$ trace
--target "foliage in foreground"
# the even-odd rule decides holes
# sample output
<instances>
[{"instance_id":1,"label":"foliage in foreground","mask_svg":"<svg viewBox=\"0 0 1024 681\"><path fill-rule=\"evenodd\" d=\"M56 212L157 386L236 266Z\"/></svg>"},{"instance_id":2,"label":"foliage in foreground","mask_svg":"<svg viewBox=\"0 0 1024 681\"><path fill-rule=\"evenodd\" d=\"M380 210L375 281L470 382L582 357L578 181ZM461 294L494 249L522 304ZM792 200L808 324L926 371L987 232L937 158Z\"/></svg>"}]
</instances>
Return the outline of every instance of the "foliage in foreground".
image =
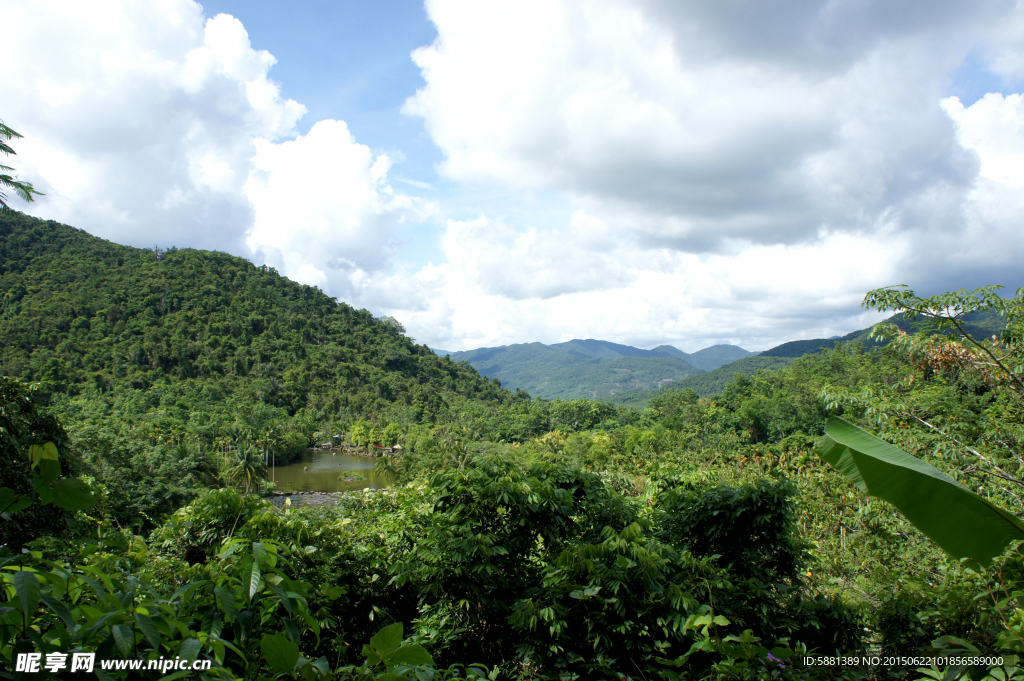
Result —
<instances>
[{"instance_id":1,"label":"foliage in foreground","mask_svg":"<svg viewBox=\"0 0 1024 681\"><path fill-rule=\"evenodd\" d=\"M385 663L390 673L401 673L401 664L453 664L469 659L535 677L649 674L679 668L704 675L739 664L763 670L772 656L789 661L808 649L838 652L859 647L860 621L851 609L810 589L799 579L804 550L793 536L792 485L783 481L707 488L685 471L662 478L650 505L616 495L597 475L545 460L513 461L501 456L478 456L434 476L428 485L370 499L352 499L348 508L326 516L275 512L264 502L244 499L231 490L210 492L175 515L147 540L104 529L96 541L70 543L46 537L2 560L7 599L0 632L10 655L28 651L96 652L99 658L148 659L173 656L211 661L208 677L251 678L274 672L310 679L360 674L356 642L370 639L379 622L407 622L415 638L397 659L371 650L365 664ZM737 524L758 528L753 546L728 548ZM741 662L737 646L749 653Z\"/></svg>"}]
</instances>

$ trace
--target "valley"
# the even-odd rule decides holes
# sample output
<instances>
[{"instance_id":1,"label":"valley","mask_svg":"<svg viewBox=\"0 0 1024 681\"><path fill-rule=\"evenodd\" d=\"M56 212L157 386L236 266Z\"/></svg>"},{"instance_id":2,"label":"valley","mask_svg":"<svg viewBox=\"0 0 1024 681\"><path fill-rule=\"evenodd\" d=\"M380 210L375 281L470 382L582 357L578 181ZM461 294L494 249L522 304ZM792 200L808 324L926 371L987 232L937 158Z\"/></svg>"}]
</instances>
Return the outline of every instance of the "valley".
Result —
<instances>
[{"instance_id":1,"label":"valley","mask_svg":"<svg viewBox=\"0 0 1024 681\"><path fill-rule=\"evenodd\" d=\"M897 288L872 291L865 304L893 315L878 341L862 329L839 339L796 340L757 354L723 344L688 354L666 344L647 350L593 339L487 348L442 355L408 338L394 319L357 309L238 257L195 249L134 249L12 211L0 213L0 559L5 596L0 613L0 662L27 646L56 646L126 659L168 656L209 662L220 678L371 679L458 678L780 678L853 679L912 679L917 665L860 664L841 669L806 665L808 655L932 655L953 650L1008 660L1020 650L1020 517L1023 293L1003 297L994 289L949 294L957 308ZM945 486L924 515L913 493L922 477L886 496L863 481L894 461ZM839 458L825 435L844 429L892 459ZM956 553L957 538L993 538L1001 555ZM353 458L323 443L393 454ZM980 519L965 533L956 524L972 512Z\"/></svg>"}]
</instances>

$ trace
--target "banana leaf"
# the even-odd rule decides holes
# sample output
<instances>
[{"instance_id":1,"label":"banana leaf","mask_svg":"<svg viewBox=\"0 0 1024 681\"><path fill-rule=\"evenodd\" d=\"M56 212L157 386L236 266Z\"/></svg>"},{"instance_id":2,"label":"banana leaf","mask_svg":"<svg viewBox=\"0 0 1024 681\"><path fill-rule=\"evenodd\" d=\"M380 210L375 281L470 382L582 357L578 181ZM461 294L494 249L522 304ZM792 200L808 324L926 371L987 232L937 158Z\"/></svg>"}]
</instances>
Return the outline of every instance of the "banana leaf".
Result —
<instances>
[{"instance_id":1,"label":"banana leaf","mask_svg":"<svg viewBox=\"0 0 1024 681\"><path fill-rule=\"evenodd\" d=\"M838 417L833 417L826 422L825 435L814 445L818 454L864 492L892 504L916 527L954 558L967 558L987 567L1013 540L1024 540L1024 524L1010 512L991 503L927 463L878 438Z\"/></svg>"}]
</instances>

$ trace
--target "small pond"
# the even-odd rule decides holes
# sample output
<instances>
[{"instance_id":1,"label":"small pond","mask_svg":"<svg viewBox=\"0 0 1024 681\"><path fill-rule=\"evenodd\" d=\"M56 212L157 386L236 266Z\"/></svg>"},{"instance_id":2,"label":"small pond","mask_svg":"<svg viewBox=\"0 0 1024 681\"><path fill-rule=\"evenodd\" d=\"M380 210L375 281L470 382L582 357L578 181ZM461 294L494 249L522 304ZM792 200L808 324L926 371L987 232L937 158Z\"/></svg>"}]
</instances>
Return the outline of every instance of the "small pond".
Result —
<instances>
[{"instance_id":1,"label":"small pond","mask_svg":"<svg viewBox=\"0 0 1024 681\"><path fill-rule=\"evenodd\" d=\"M276 490L280 492L340 492L387 488L392 484L387 475L378 474L375 469L377 458L353 456L339 452L323 451L307 451L299 461L282 466L277 466L268 470L268 480L277 482Z\"/></svg>"}]
</instances>

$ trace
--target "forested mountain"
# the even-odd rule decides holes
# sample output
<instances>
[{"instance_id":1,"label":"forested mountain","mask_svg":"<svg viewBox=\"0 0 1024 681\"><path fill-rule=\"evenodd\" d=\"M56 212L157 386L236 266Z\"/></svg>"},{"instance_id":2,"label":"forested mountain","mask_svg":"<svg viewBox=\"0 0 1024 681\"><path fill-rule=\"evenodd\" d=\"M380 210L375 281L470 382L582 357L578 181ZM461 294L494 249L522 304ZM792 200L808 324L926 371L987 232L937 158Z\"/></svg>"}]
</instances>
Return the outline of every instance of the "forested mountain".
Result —
<instances>
[{"instance_id":1,"label":"forested mountain","mask_svg":"<svg viewBox=\"0 0 1024 681\"><path fill-rule=\"evenodd\" d=\"M787 342L760 353L762 357L794 358L834 347L837 342L857 341L869 348L882 344L870 338L871 327L852 332L840 337L821 339L800 340ZM979 312L965 316L963 323L964 331L977 338L986 338L1001 333L1007 321L992 312ZM895 325L905 332L912 333L927 328L927 324L923 321L907 322L901 313L890 318L886 321Z\"/></svg>"},{"instance_id":2,"label":"forested mountain","mask_svg":"<svg viewBox=\"0 0 1024 681\"><path fill-rule=\"evenodd\" d=\"M663 391L692 390L700 397L709 397L721 394L727 384L738 375L752 376L763 370L776 370L784 368L794 361L795 357L766 356L762 354L743 358L702 373L692 375L655 389L639 389L622 392L607 399L614 404L638 408L644 408L649 401Z\"/></svg>"},{"instance_id":3,"label":"forested mountain","mask_svg":"<svg viewBox=\"0 0 1024 681\"><path fill-rule=\"evenodd\" d=\"M205 404L243 395L294 414L304 409L314 414L365 416L399 403L412 412L414 419L431 419L452 397L503 400L511 397L495 383L482 380L473 369L438 356L407 338L395 320L378 318L331 298L316 288L291 282L275 271L223 253L185 249L160 252L117 245L71 227L11 212L0 213L0 373L26 380L42 380L56 391L75 394L89 387L103 393L127 389L146 391L157 386L171 386Z\"/></svg>"},{"instance_id":4,"label":"forested mountain","mask_svg":"<svg viewBox=\"0 0 1024 681\"><path fill-rule=\"evenodd\" d=\"M666 344L650 350L593 339L575 340L549 345L538 343L521 344L448 353L454 361L465 361L485 376L496 378L508 389L522 389L535 396L547 399L564 398L609 398L621 392L632 390L650 390L752 354L738 346L716 345L691 354Z\"/></svg>"},{"instance_id":5,"label":"forested mountain","mask_svg":"<svg viewBox=\"0 0 1024 681\"><path fill-rule=\"evenodd\" d=\"M855 342L870 349L884 344L870 337L872 326L836 338L800 340L787 342L757 354L752 354L708 368L702 373L689 376L653 389L637 389L618 393L608 398L612 403L641 409L662 390L692 390L700 397L710 397L721 394L729 383L737 376L753 376L763 370L779 370L789 365L797 358L835 348L839 344ZM1001 333L1006 323L1005 319L991 312L977 312L965 316L962 325L966 333L976 338L987 338ZM912 333L927 329L929 324L923 320L908 322L900 313L886 320L905 332ZM729 351L737 346L714 346L691 356L695 357L702 353L720 348ZM692 364L700 366L691 359Z\"/></svg>"},{"instance_id":6,"label":"forested mountain","mask_svg":"<svg viewBox=\"0 0 1024 681\"><path fill-rule=\"evenodd\" d=\"M726 364L756 355L736 345L717 344L687 355L684 359L693 366L704 371L712 371ZM677 349L671 346L659 346L656 350L666 348Z\"/></svg>"}]
</instances>

